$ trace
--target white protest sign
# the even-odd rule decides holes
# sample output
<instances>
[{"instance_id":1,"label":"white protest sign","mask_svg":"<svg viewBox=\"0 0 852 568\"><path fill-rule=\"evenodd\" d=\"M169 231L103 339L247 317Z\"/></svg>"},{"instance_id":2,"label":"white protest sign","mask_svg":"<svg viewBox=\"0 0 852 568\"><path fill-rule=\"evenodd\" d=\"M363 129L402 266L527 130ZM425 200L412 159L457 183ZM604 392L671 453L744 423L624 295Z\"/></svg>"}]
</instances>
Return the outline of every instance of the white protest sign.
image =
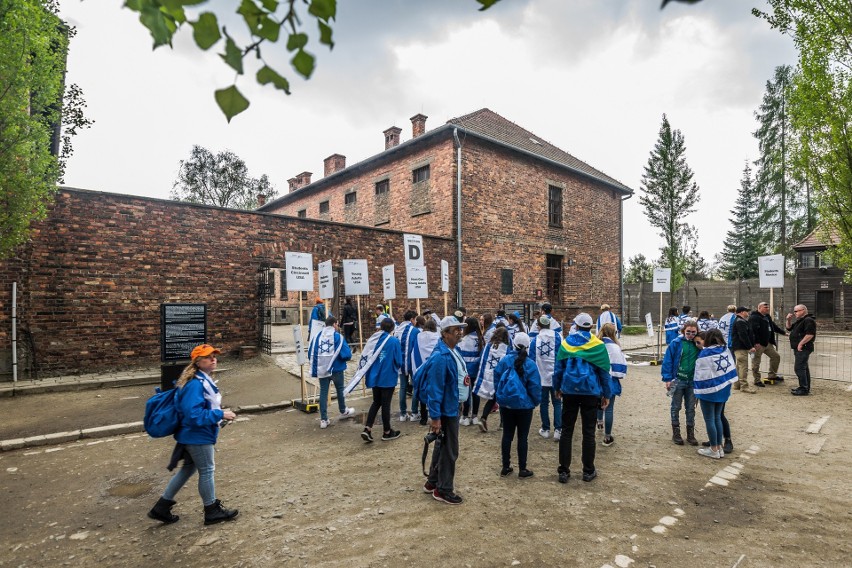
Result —
<instances>
[{"instance_id":1,"label":"white protest sign","mask_svg":"<svg viewBox=\"0 0 852 568\"><path fill-rule=\"evenodd\" d=\"M647 333L648 337L652 337L655 335L653 325L652 316L650 312L646 313L645 317Z\"/></svg>"},{"instance_id":2,"label":"white protest sign","mask_svg":"<svg viewBox=\"0 0 852 568\"><path fill-rule=\"evenodd\" d=\"M313 267L312 254L308 253L289 252L285 252L286 276L286 285L288 291L314 291Z\"/></svg>"},{"instance_id":3,"label":"white protest sign","mask_svg":"<svg viewBox=\"0 0 852 568\"><path fill-rule=\"evenodd\" d=\"M449 292L449 266L447 261L441 259L441 292Z\"/></svg>"},{"instance_id":4,"label":"white protest sign","mask_svg":"<svg viewBox=\"0 0 852 568\"><path fill-rule=\"evenodd\" d=\"M671 279L671 268L655 268L653 274L653 287L652 291L655 293L661 292L662 293L666 293L670 291Z\"/></svg>"},{"instance_id":5,"label":"white protest sign","mask_svg":"<svg viewBox=\"0 0 852 568\"><path fill-rule=\"evenodd\" d=\"M303 340L302 336L301 325L297 324L293 326L294 341L296 350L297 364L299 365L303 365L307 362L306 349Z\"/></svg>"},{"instance_id":6,"label":"white protest sign","mask_svg":"<svg viewBox=\"0 0 852 568\"><path fill-rule=\"evenodd\" d=\"M414 266L425 266L424 258L423 240L421 235L408 234L404 234L404 246L405 262L406 268Z\"/></svg>"},{"instance_id":7,"label":"white protest sign","mask_svg":"<svg viewBox=\"0 0 852 568\"><path fill-rule=\"evenodd\" d=\"M319 297L322 299L330 299L334 297L333 275L332 268L332 261L330 260L318 264L319 286Z\"/></svg>"},{"instance_id":8,"label":"white protest sign","mask_svg":"<svg viewBox=\"0 0 852 568\"><path fill-rule=\"evenodd\" d=\"M367 259L347 259L343 261L344 275L345 294L349 296L369 295L369 285Z\"/></svg>"},{"instance_id":9,"label":"white protest sign","mask_svg":"<svg viewBox=\"0 0 852 568\"><path fill-rule=\"evenodd\" d=\"M395 270L394 265L388 265L383 267L383 284L384 300L392 300L396 298L395 281Z\"/></svg>"},{"instance_id":10,"label":"white protest sign","mask_svg":"<svg viewBox=\"0 0 852 568\"><path fill-rule=\"evenodd\" d=\"M759 274L759 288L784 288L784 259L783 255L758 256Z\"/></svg>"},{"instance_id":11,"label":"white protest sign","mask_svg":"<svg viewBox=\"0 0 852 568\"><path fill-rule=\"evenodd\" d=\"M421 299L428 298L427 273L425 266L414 266L406 268L407 284L407 297L410 299Z\"/></svg>"}]
</instances>

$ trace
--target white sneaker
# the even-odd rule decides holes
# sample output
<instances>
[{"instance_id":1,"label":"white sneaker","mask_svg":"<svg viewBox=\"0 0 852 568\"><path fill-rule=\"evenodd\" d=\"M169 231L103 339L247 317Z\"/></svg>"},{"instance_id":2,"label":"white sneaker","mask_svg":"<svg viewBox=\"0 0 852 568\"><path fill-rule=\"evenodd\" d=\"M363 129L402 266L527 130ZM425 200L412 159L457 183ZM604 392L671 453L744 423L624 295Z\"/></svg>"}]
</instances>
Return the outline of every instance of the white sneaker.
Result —
<instances>
[{"instance_id":1,"label":"white sneaker","mask_svg":"<svg viewBox=\"0 0 852 568\"><path fill-rule=\"evenodd\" d=\"M419 412L415 414L409 414L408 418L410 422L418 422L421 420L421 416Z\"/></svg>"},{"instance_id":2,"label":"white sneaker","mask_svg":"<svg viewBox=\"0 0 852 568\"><path fill-rule=\"evenodd\" d=\"M408 415L405 413L401 413L399 417L399 421L402 422L406 422L408 419Z\"/></svg>"},{"instance_id":3,"label":"white sneaker","mask_svg":"<svg viewBox=\"0 0 852 568\"><path fill-rule=\"evenodd\" d=\"M539 433L542 437L546 439L550 437L550 431L548 430L541 429L540 428Z\"/></svg>"},{"instance_id":4,"label":"white sneaker","mask_svg":"<svg viewBox=\"0 0 852 568\"><path fill-rule=\"evenodd\" d=\"M711 448L701 448L697 450L700 455L714 459L719 459L722 457L719 451L712 450Z\"/></svg>"},{"instance_id":5,"label":"white sneaker","mask_svg":"<svg viewBox=\"0 0 852 568\"><path fill-rule=\"evenodd\" d=\"M474 416L471 421L471 424L474 425L478 425L480 422L480 420L478 416Z\"/></svg>"},{"instance_id":6,"label":"white sneaker","mask_svg":"<svg viewBox=\"0 0 852 568\"><path fill-rule=\"evenodd\" d=\"M327 420L321 420L320 424L320 428L322 429L326 429L329 425L329 421Z\"/></svg>"},{"instance_id":7,"label":"white sneaker","mask_svg":"<svg viewBox=\"0 0 852 568\"><path fill-rule=\"evenodd\" d=\"M355 414L355 409L351 407L347 407L344 412L340 413L340 418L346 418L353 417Z\"/></svg>"},{"instance_id":8,"label":"white sneaker","mask_svg":"<svg viewBox=\"0 0 852 568\"><path fill-rule=\"evenodd\" d=\"M561 429L555 429L553 435L553 439L557 441L561 439L562 432Z\"/></svg>"},{"instance_id":9,"label":"white sneaker","mask_svg":"<svg viewBox=\"0 0 852 568\"><path fill-rule=\"evenodd\" d=\"M468 426L472 423L471 422L470 418L466 417L463 417L460 421L460 425L464 426Z\"/></svg>"}]
</instances>

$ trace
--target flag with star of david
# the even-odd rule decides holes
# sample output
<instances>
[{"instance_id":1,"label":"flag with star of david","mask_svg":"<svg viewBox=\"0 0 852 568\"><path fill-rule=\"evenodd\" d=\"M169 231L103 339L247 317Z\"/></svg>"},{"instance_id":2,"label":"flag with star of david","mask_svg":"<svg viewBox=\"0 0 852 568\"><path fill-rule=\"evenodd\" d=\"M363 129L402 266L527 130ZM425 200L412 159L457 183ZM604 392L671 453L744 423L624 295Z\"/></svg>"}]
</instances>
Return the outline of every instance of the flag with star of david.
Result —
<instances>
[{"instance_id":1,"label":"flag with star of david","mask_svg":"<svg viewBox=\"0 0 852 568\"><path fill-rule=\"evenodd\" d=\"M350 381L344 389L344 394L350 394L355 388L367 372L378 357L388 340L392 335L379 330L371 336L363 348L359 362L358 368ZM384 335L384 340L380 341Z\"/></svg>"},{"instance_id":2,"label":"flag with star of david","mask_svg":"<svg viewBox=\"0 0 852 568\"><path fill-rule=\"evenodd\" d=\"M703 349L699 354L696 363L694 377L694 391L696 395L708 395L727 389L738 380L734 358L730 351L724 346L714 346Z\"/></svg>"},{"instance_id":3,"label":"flag with star of david","mask_svg":"<svg viewBox=\"0 0 852 568\"><path fill-rule=\"evenodd\" d=\"M311 377L322 378L331 376L331 369L335 360L339 354L342 348L343 340L333 326L330 326L322 328L315 338L311 346Z\"/></svg>"}]
</instances>

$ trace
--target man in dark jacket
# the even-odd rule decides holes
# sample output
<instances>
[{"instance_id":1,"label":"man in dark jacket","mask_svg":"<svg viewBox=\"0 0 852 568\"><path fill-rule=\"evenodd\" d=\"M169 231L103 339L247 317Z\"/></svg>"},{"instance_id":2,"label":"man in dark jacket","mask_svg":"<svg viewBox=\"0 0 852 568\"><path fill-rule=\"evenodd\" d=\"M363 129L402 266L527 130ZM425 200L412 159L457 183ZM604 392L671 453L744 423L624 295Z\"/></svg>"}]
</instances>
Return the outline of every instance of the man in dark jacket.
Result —
<instances>
[{"instance_id":1,"label":"man in dark jacket","mask_svg":"<svg viewBox=\"0 0 852 568\"><path fill-rule=\"evenodd\" d=\"M799 383L799 387L791 390L792 394L796 396L805 396L809 394L811 381L808 362L810 355L814 349L814 342L816 334L816 325L814 317L808 313L806 306L801 304L794 307L794 313L786 315L786 328L789 332L790 343L794 353L794 367ZM797 320L793 322L794 314Z\"/></svg>"},{"instance_id":2,"label":"man in dark jacket","mask_svg":"<svg viewBox=\"0 0 852 568\"><path fill-rule=\"evenodd\" d=\"M760 375L761 356L765 353L770 360L768 377L772 380L784 380L776 374L780 363L780 356L776 348L776 332L786 336L785 331L775 324L769 313L769 303L761 302L755 311L750 314L748 321L755 339L755 349L752 367L752 372L755 386L765 387Z\"/></svg>"},{"instance_id":3,"label":"man in dark jacket","mask_svg":"<svg viewBox=\"0 0 852 568\"><path fill-rule=\"evenodd\" d=\"M735 356L738 378L738 383L734 383L734 388L748 393L757 393L756 389L748 384L748 363L749 353L755 353L755 338L751 327L748 321L749 311L747 307L742 306L737 308L736 317L733 322L733 328L731 334L731 349Z\"/></svg>"}]
</instances>

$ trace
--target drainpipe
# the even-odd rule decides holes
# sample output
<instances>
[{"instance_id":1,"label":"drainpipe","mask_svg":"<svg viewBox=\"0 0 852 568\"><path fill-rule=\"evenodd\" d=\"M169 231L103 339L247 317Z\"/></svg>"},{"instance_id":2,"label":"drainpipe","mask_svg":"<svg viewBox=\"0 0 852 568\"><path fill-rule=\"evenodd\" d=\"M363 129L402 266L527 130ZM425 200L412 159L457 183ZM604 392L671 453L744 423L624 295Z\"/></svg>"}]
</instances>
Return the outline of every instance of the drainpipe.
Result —
<instances>
[{"instance_id":1,"label":"drainpipe","mask_svg":"<svg viewBox=\"0 0 852 568\"><path fill-rule=\"evenodd\" d=\"M13 282L12 285L12 364L13 384L17 382L17 304L17 282Z\"/></svg>"},{"instance_id":2,"label":"drainpipe","mask_svg":"<svg viewBox=\"0 0 852 568\"><path fill-rule=\"evenodd\" d=\"M456 144L457 164L457 193L456 197L457 205L457 215L456 217L457 229L457 306L464 305L462 299L462 208L461 173L461 143L458 134L458 129L454 127L453 136Z\"/></svg>"},{"instance_id":3,"label":"drainpipe","mask_svg":"<svg viewBox=\"0 0 852 568\"><path fill-rule=\"evenodd\" d=\"M624 309L624 290L623 267L623 244L624 240L623 213L623 203L633 195L629 194L620 199L620 237L619 260L619 277L620 299L620 308L624 325L627 325L627 318L630 315L625 316ZM641 281L640 283L640 299L641 297ZM640 313L641 311L641 301L640 303ZM640 321L641 319L641 312L640 315Z\"/></svg>"}]
</instances>

